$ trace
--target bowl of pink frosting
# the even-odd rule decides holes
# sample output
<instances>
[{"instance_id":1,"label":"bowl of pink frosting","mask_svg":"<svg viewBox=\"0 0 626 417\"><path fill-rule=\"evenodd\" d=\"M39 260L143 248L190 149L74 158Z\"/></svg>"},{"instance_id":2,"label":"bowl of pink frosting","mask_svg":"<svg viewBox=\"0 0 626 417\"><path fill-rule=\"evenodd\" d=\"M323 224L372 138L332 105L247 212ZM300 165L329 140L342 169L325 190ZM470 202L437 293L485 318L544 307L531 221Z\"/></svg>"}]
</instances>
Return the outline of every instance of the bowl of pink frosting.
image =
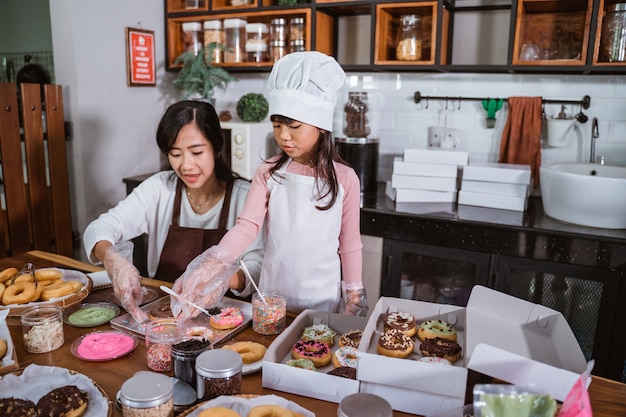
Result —
<instances>
[{"instance_id":1,"label":"bowl of pink frosting","mask_svg":"<svg viewBox=\"0 0 626 417\"><path fill-rule=\"evenodd\" d=\"M118 358L127 355L135 349L138 343L137 337L123 331L111 330L105 331L96 331L82 336L75 340L71 347L71 351L74 356L85 361L106 361Z\"/></svg>"}]
</instances>

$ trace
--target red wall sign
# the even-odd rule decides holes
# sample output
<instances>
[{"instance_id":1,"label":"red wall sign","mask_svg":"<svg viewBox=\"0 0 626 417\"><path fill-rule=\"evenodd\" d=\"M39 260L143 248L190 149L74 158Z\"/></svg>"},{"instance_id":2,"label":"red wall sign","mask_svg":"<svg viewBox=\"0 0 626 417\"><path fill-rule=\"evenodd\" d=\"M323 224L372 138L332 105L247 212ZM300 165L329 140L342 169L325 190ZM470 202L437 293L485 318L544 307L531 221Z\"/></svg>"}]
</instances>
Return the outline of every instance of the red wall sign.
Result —
<instances>
[{"instance_id":1,"label":"red wall sign","mask_svg":"<svg viewBox=\"0 0 626 417\"><path fill-rule=\"evenodd\" d=\"M156 85L156 72L155 57L154 32L149 30L126 28L127 48L127 81L129 86L152 86Z\"/></svg>"}]
</instances>

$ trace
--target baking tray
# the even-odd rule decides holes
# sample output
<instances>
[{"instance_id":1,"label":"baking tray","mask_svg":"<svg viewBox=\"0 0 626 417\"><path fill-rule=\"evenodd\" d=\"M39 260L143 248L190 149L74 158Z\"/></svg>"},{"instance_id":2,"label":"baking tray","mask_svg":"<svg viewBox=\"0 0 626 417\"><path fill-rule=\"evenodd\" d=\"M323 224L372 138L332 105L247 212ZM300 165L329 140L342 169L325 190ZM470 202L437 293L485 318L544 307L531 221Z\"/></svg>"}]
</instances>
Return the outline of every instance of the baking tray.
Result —
<instances>
[{"instance_id":1,"label":"baking tray","mask_svg":"<svg viewBox=\"0 0 626 417\"><path fill-rule=\"evenodd\" d=\"M209 338L213 345L226 341L245 329L251 321L252 317L252 311L251 304L247 302L226 297L224 297L218 304L210 309L216 308L235 307L240 309L244 319L241 325L235 328L227 330L221 330L215 329L210 326L210 318L206 314L200 313L200 315L192 319L186 320L184 324L186 328L197 327L205 327L211 330ZM145 323L141 324L136 322L128 312L115 318L110 321L111 327L128 331L137 335L144 340L145 337ZM169 295L152 302L141 307L142 310L148 312L153 308L171 301Z\"/></svg>"}]
</instances>

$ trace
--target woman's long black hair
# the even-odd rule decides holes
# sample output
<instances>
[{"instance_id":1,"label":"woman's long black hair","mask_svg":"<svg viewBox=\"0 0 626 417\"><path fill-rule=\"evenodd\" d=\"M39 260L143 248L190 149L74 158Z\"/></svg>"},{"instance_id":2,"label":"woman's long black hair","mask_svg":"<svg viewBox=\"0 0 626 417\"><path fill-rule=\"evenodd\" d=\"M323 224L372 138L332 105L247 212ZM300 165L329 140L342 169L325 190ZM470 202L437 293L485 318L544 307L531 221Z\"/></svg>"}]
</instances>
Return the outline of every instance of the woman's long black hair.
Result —
<instances>
[{"instance_id":1,"label":"woman's long black hair","mask_svg":"<svg viewBox=\"0 0 626 417\"><path fill-rule=\"evenodd\" d=\"M224 154L224 138L219 119L213 106L206 102L190 100L186 100L175 103L168 107L161 119L157 128L156 139L159 148L166 157L171 150L181 129L185 126L191 123L195 123L204 136L213 146L215 158L215 172L218 179L227 181L231 181L236 178L242 178L232 170L229 162Z\"/></svg>"},{"instance_id":2,"label":"woman's long black hair","mask_svg":"<svg viewBox=\"0 0 626 417\"><path fill-rule=\"evenodd\" d=\"M329 194L331 197L327 205L321 205L315 206L320 210L328 210L334 205L337 199L339 187L339 183L335 169L334 162L338 162L343 164L348 165L335 148L332 132L320 129L320 134L311 156L311 162L313 163L315 180L318 188L318 201L325 199ZM282 166L286 164L290 157L282 150L280 156L270 169L270 173L273 177L278 176L277 172ZM289 125L297 121L288 117L277 115L271 115L270 120L275 123L279 123ZM320 190L320 182L325 186Z\"/></svg>"}]
</instances>

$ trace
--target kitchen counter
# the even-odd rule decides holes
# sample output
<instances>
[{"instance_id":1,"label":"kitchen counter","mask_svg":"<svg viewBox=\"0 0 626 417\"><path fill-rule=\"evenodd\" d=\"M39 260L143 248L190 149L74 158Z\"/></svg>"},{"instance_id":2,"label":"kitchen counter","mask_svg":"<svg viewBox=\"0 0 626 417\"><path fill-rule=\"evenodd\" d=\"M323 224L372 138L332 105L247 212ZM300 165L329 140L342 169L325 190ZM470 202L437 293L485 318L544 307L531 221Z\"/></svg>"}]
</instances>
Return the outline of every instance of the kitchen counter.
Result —
<instances>
[{"instance_id":1,"label":"kitchen counter","mask_svg":"<svg viewBox=\"0 0 626 417\"><path fill-rule=\"evenodd\" d=\"M579 226L562 222L547 216L543 210L541 199L537 197L530 197L526 212L520 212L452 204L430 203L396 203L385 195L385 183L380 182L376 195L366 195L363 199L361 214L361 234L433 245L550 261L622 271L626 270L626 230L604 229Z\"/></svg>"}]
</instances>

